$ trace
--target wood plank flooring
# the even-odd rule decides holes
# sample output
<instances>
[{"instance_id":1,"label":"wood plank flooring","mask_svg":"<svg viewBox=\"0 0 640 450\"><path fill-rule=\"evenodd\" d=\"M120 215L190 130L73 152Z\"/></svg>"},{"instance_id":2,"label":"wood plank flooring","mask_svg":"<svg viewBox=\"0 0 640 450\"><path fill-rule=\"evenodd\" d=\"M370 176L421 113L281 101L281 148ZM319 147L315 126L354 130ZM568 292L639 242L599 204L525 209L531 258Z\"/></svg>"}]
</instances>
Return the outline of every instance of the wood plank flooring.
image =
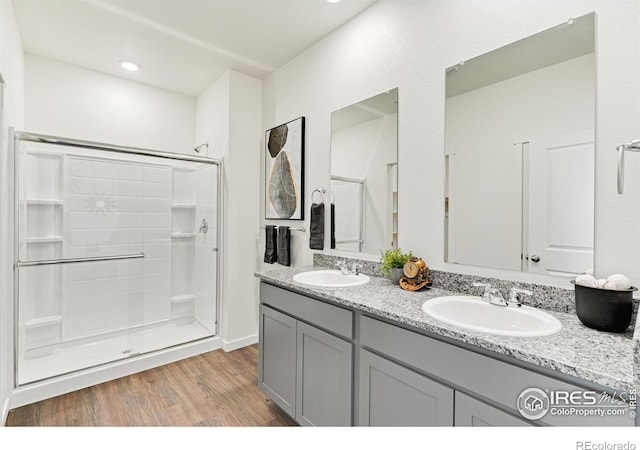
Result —
<instances>
[{"instance_id":1,"label":"wood plank flooring","mask_svg":"<svg viewBox=\"0 0 640 450\"><path fill-rule=\"evenodd\" d=\"M7 426L288 426L296 424L260 391L257 384L258 358L257 344L228 353L218 350L50 399L12 410L7 418Z\"/></svg>"}]
</instances>

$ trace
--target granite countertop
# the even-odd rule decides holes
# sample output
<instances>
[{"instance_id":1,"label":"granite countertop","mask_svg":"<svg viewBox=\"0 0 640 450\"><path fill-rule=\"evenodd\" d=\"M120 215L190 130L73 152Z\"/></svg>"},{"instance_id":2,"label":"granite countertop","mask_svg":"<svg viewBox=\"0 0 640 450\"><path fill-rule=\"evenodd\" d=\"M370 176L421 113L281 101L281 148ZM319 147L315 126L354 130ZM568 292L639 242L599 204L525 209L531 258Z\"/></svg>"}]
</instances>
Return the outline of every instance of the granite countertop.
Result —
<instances>
[{"instance_id":1,"label":"granite countertop","mask_svg":"<svg viewBox=\"0 0 640 450\"><path fill-rule=\"evenodd\" d=\"M372 277L370 282L362 286L338 289L315 288L302 285L293 281L293 276L300 272L323 269L320 267L304 267L300 268L284 268L255 273L257 277L267 282L340 305L349 307L419 329L540 366L624 392L633 389L633 377L634 341L630 333L622 334L601 332L585 327L573 313L546 311L561 321L563 328L560 333L548 337L520 338L480 334L439 322L422 311L422 303L426 300L445 295L453 295L450 291L435 288L414 292L405 291L385 278Z\"/></svg>"}]
</instances>

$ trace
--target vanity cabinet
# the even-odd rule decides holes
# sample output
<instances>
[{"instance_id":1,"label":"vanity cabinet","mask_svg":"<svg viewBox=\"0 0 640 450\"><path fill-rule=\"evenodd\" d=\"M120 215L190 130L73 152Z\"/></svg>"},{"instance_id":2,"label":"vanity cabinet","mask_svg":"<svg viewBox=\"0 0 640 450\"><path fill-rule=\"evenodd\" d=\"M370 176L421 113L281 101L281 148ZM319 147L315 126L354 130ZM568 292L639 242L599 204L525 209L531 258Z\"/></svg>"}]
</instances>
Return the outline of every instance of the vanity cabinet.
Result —
<instances>
[{"instance_id":1,"label":"vanity cabinet","mask_svg":"<svg viewBox=\"0 0 640 450\"><path fill-rule=\"evenodd\" d=\"M516 417L488 404L464 394L460 392L455 392L455 426L476 427L498 426L523 427L534 426L531 422Z\"/></svg>"},{"instance_id":2,"label":"vanity cabinet","mask_svg":"<svg viewBox=\"0 0 640 450\"><path fill-rule=\"evenodd\" d=\"M297 359L296 396L296 421L302 425L315 426L348 426L352 424L352 344L318 329L305 323L297 321Z\"/></svg>"},{"instance_id":3,"label":"vanity cabinet","mask_svg":"<svg viewBox=\"0 0 640 450\"><path fill-rule=\"evenodd\" d=\"M452 340L354 309L349 309L262 282L261 287L259 384L263 392L301 425L347 426L351 425L376 426L634 426L634 420L627 415L602 417L548 414L536 421L525 420L517 410L517 399L525 389L535 387L547 392L566 392L603 391L602 387L570 376L480 349L472 345Z\"/></svg>"},{"instance_id":4,"label":"vanity cabinet","mask_svg":"<svg viewBox=\"0 0 640 450\"><path fill-rule=\"evenodd\" d=\"M513 426L515 418L527 424L554 426L634 426L634 421L628 415L603 417L549 414L534 422L522 420L516 405L518 396L527 388L536 387L545 391L575 392L589 390L597 390L597 386L580 385L579 380L560 375L550 376L540 371L530 369L463 347L464 344L455 345L373 317L360 316L359 341L362 349L371 351L451 387L456 390L455 401L456 425L484 422L499 426ZM463 394L488 400L484 404Z\"/></svg>"},{"instance_id":5,"label":"vanity cabinet","mask_svg":"<svg viewBox=\"0 0 640 450\"><path fill-rule=\"evenodd\" d=\"M353 344L351 338L353 312L284 290L263 284L261 289L260 330L259 386L272 400L301 425L316 426L352 426Z\"/></svg>"},{"instance_id":6,"label":"vanity cabinet","mask_svg":"<svg viewBox=\"0 0 640 450\"><path fill-rule=\"evenodd\" d=\"M359 407L359 425L364 426L454 426L454 390L393 362L362 349L360 353Z\"/></svg>"},{"instance_id":7,"label":"vanity cabinet","mask_svg":"<svg viewBox=\"0 0 640 450\"><path fill-rule=\"evenodd\" d=\"M296 359L297 321L293 318L261 305L260 312L260 332L259 385L262 391L291 417L295 417L296 374Z\"/></svg>"}]
</instances>

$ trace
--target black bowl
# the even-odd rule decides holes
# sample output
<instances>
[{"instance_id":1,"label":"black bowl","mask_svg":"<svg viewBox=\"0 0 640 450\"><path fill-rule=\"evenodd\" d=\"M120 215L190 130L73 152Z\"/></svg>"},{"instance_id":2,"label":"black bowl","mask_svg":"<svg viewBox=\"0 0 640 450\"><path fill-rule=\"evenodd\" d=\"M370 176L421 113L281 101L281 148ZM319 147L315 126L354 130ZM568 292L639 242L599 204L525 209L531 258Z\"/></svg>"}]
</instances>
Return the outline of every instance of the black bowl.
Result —
<instances>
[{"instance_id":1,"label":"black bowl","mask_svg":"<svg viewBox=\"0 0 640 450\"><path fill-rule=\"evenodd\" d=\"M576 312L578 317L583 324L587 326L601 331L618 332L624 332L631 322L632 314L632 308L633 292L637 290L636 286L624 291L589 287L578 285L572 280L571 282L575 287Z\"/></svg>"}]
</instances>

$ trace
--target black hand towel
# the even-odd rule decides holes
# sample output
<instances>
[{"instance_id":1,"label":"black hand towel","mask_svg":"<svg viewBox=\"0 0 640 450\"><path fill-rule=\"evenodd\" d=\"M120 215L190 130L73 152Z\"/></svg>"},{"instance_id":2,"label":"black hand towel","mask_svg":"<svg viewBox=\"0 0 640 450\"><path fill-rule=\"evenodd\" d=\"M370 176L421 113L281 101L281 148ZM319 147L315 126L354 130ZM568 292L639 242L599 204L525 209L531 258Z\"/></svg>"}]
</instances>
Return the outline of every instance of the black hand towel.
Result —
<instances>
[{"instance_id":1,"label":"black hand towel","mask_svg":"<svg viewBox=\"0 0 640 450\"><path fill-rule=\"evenodd\" d=\"M264 262L271 264L277 262L277 231L276 226L272 225L266 225L265 230L265 247Z\"/></svg>"},{"instance_id":2,"label":"black hand towel","mask_svg":"<svg viewBox=\"0 0 640 450\"><path fill-rule=\"evenodd\" d=\"M331 226L330 233L330 245L331 250L336 248L335 226L335 204L331 202L330 209L330 228Z\"/></svg>"},{"instance_id":3,"label":"black hand towel","mask_svg":"<svg viewBox=\"0 0 640 450\"><path fill-rule=\"evenodd\" d=\"M290 266L291 263L290 258L290 234L291 232L288 226L278 226L277 247L277 262L284 266Z\"/></svg>"},{"instance_id":4,"label":"black hand towel","mask_svg":"<svg viewBox=\"0 0 640 450\"><path fill-rule=\"evenodd\" d=\"M310 238L309 245L311 249L323 250L324 246L324 203L318 204L314 202L311 206L310 233Z\"/></svg>"}]
</instances>

